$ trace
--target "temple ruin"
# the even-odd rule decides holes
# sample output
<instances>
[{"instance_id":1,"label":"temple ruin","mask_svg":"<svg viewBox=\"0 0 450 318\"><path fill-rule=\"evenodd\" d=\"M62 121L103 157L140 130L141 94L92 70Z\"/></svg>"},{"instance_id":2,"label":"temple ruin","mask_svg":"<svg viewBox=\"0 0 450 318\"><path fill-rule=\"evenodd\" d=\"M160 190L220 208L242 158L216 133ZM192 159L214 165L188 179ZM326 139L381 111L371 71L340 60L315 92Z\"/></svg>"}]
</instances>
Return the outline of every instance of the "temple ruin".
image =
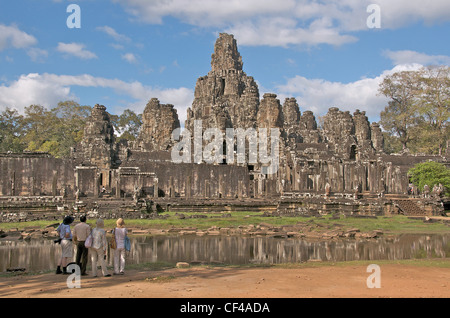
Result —
<instances>
[{"instance_id":1,"label":"temple ruin","mask_svg":"<svg viewBox=\"0 0 450 318\"><path fill-rule=\"evenodd\" d=\"M7 213L20 210L22 219L37 217L35 212L48 213L56 209L75 211L99 211L115 217L119 214L130 213L138 218L158 210L201 211L257 210L277 215L318 215L332 213L341 213L349 215L383 215L396 213L432 215L442 210L438 196L431 199L412 195L407 170L416 163L431 160L447 163L447 157L402 155L388 155L383 150L383 135L378 123L370 123L364 111L357 110L353 113L333 107L329 108L320 127L314 114L307 110L302 112L295 98L286 98L282 103L274 93L264 93L261 99L259 89L253 77L247 75L243 69L243 62L233 35L222 33L217 39L211 59L211 72L197 79L193 103L188 110L184 129L193 132L196 120L202 122L202 132L209 128L216 128L225 134L226 128L243 129L277 128L280 133L279 166L275 173L264 173L265 163L220 162L211 164L203 162L175 163L171 155L175 142L173 132L181 127L177 112L173 105L160 103L155 97L150 99L143 113L143 124L136 140L132 142L117 142L106 106L95 105L84 131L84 138L72 151L71 158L57 159L45 153L0 154L0 206L3 222ZM222 148L224 159L228 151L236 151L236 146Z\"/></svg>"}]
</instances>

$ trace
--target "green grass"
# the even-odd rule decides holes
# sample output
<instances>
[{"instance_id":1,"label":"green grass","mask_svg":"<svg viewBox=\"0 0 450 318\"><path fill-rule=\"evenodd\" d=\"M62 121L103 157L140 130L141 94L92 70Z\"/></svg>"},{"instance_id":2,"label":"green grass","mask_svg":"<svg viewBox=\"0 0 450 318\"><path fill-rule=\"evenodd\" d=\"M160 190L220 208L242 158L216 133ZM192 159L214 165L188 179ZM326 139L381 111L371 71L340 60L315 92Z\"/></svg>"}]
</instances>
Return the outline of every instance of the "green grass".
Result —
<instances>
[{"instance_id":1,"label":"green grass","mask_svg":"<svg viewBox=\"0 0 450 318\"><path fill-rule=\"evenodd\" d=\"M203 214L207 216L206 218L189 218L181 219L173 212L161 213L168 218L155 220L149 219L129 219L125 220L127 227L133 227L137 228L167 230L171 228L195 228L201 230L205 230L215 226L221 228L236 228L239 226L257 225L262 223L274 226L290 225L294 225L300 222L304 223L317 224L322 228L333 229L338 223L343 229L358 228L362 232L377 230L381 230L385 233L394 234L414 233L417 234L439 234L450 233L450 227L440 222L432 223L425 223L420 219L409 219L404 216L398 216L386 217L380 216L376 219L366 218L355 218L342 216L338 219L332 219L330 214L321 218L311 217L263 217L261 212L251 212L243 211L241 212L230 212L231 217L221 217L221 213L194 213L190 212L182 213L186 216ZM28 227L44 228L49 225L58 223L54 221L33 221L31 222L7 223L0 224L0 229L7 231L8 230L17 228L22 230ZM106 229L111 229L115 227L115 220L104 220ZM95 227L95 219L88 219L88 224Z\"/></svg>"}]
</instances>

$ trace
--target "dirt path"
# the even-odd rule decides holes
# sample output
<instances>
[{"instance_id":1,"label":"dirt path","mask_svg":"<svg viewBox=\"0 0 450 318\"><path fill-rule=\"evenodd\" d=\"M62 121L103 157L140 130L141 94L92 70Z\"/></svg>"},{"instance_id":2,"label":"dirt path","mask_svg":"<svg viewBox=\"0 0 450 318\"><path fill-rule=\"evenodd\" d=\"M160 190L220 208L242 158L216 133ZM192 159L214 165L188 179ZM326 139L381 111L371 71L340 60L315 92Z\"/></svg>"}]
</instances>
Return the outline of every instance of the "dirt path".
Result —
<instances>
[{"instance_id":1,"label":"dirt path","mask_svg":"<svg viewBox=\"0 0 450 318\"><path fill-rule=\"evenodd\" d=\"M124 276L101 277L82 276L80 288L68 289L66 282L67 276L48 274L29 276L22 275L6 278L0 278L0 298L64 298L71 297L94 298L122 297L129 298L291 298L371 298L386 297L409 298L423 297L428 298L450 298L450 269L389 264L381 266L381 288L368 288L366 281L371 273L366 272L367 266L357 265L312 267L308 268L234 268L218 267L212 268L198 267L150 271L129 270Z\"/></svg>"}]
</instances>

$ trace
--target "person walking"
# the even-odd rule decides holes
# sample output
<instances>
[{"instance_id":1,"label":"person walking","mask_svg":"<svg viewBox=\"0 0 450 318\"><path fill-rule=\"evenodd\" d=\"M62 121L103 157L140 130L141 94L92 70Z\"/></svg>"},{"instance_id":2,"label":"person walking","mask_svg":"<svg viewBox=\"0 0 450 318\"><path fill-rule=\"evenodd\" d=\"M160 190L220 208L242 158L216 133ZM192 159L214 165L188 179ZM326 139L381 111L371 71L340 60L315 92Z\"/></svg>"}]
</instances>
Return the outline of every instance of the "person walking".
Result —
<instances>
[{"instance_id":1,"label":"person walking","mask_svg":"<svg viewBox=\"0 0 450 318\"><path fill-rule=\"evenodd\" d=\"M91 232L91 228L86 222L87 219L85 215L80 216L80 223L74 226L73 231L73 239L75 244L77 248L76 257L76 264L80 267L81 275L87 275L86 271L87 267L88 257L88 249L85 245L85 241Z\"/></svg>"},{"instance_id":2,"label":"person walking","mask_svg":"<svg viewBox=\"0 0 450 318\"><path fill-rule=\"evenodd\" d=\"M70 228L70 224L75 220L70 216L66 216L63 221L58 227L56 231L59 233L61 249L61 256L57 264L56 274L68 274L67 270L67 266L73 259L72 233ZM61 269L62 266L62 271Z\"/></svg>"},{"instance_id":3,"label":"person walking","mask_svg":"<svg viewBox=\"0 0 450 318\"><path fill-rule=\"evenodd\" d=\"M100 262L103 276L107 277L112 276L108 272L105 260L106 252L107 245L106 234L105 230L103 229L104 225L104 221L102 219L98 219L96 223L96 227L92 231L92 237L93 239L91 248L90 248L92 264L92 273L94 277L97 277L97 266L99 260Z\"/></svg>"},{"instance_id":4,"label":"person walking","mask_svg":"<svg viewBox=\"0 0 450 318\"><path fill-rule=\"evenodd\" d=\"M127 231L124 220L120 217L116 222L116 227L113 232L116 242L116 248L114 252L114 275L123 275L125 267L125 252L126 254L125 245L125 238L127 235Z\"/></svg>"}]
</instances>

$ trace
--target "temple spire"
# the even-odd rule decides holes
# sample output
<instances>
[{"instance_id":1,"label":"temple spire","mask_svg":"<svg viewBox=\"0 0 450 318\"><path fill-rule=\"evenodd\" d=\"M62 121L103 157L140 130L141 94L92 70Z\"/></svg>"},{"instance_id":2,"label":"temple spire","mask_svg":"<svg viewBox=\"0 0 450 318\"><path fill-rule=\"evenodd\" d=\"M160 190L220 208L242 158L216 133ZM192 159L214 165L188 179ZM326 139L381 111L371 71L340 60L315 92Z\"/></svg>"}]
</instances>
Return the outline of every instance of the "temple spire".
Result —
<instances>
[{"instance_id":1,"label":"temple spire","mask_svg":"<svg viewBox=\"0 0 450 318\"><path fill-rule=\"evenodd\" d=\"M219 71L238 70L243 70L243 65L242 58L239 53L237 47L237 43L233 35L228 34L224 33L220 33L219 37L216 41L211 63L213 73Z\"/></svg>"}]
</instances>

